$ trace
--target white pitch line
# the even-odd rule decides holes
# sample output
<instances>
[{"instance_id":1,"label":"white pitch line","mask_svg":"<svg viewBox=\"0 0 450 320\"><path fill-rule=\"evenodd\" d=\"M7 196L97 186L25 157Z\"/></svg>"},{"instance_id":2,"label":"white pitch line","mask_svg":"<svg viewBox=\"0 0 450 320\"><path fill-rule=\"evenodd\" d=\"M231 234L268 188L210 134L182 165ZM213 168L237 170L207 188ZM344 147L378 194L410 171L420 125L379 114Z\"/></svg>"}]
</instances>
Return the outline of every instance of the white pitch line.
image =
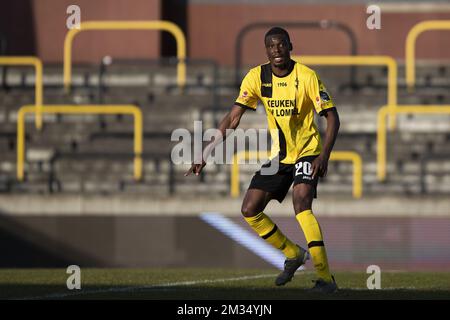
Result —
<instances>
[{"instance_id":1,"label":"white pitch line","mask_svg":"<svg viewBox=\"0 0 450 320\"><path fill-rule=\"evenodd\" d=\"M234 281L238 281L256 279L262 278L275 277L277 274L264 274L266 275L245 276L239 277L218 279L202 280L198 280L178 282L167 283L151 285L144 286L116 287L109 288L105 289L89 290L83 291L84 290L79 290L67 293L58 293L32 297L27 298L23 298L13 299L11 300L32 300L55 299L63 298L73 296L90 294L107 293L127 292L147 290L163 288L167 288L179 286L188 286L193 285L214 283Z\"/></svg>"}]
</instances>

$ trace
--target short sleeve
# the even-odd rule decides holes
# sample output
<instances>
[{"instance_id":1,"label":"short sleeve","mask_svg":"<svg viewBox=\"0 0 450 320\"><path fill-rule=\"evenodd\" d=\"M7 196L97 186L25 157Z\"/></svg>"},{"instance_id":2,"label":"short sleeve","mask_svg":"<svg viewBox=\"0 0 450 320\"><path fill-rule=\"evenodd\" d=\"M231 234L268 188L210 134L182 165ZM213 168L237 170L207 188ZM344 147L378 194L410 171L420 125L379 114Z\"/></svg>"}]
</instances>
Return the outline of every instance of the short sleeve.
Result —
<instances>
[{"instance_id":1,"label":"short sleeve","mask_svg":"<svg viewBox=\"0 0 450 320\"><path fill-rule=\"evenodd\" d=\"M318 75L315 72L311 75L309 83L307 87L307 93L313 103L317 113L321 115L325 112L322 111L335 107L334 106L332 99L325 86L320 79Z\"/></svg>"},{"instance_id":2,"label":"short sleeve","mask_svg":"<svg viewBox=\"0 0 450 320\"><path fill-rule=\"evenodd\" d=\"M259 97L258 92L260 85L258 79L257 73L255 69L251 69L244 78L241 84L239 96L236 98L235 104L248 109L256 110Z\"/></svg>"}]
</instances>

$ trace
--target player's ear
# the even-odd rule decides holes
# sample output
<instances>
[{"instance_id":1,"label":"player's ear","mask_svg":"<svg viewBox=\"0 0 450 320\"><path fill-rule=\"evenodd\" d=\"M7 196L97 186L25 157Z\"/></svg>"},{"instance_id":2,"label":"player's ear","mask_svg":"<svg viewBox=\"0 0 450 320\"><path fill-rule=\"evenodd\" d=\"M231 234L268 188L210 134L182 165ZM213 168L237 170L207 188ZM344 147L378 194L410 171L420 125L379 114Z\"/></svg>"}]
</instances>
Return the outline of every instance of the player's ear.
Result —
<instances>
[{"instance_id":1,"label":"player's ear","mask_svg":"<svg viewBox=\"0 0 450 320\"><path fill-rule=\"evenodd\" d=\"M289 51L292 51L293 50L293 46L291 42L289 42Z\"/></svg>"}]
</instances>

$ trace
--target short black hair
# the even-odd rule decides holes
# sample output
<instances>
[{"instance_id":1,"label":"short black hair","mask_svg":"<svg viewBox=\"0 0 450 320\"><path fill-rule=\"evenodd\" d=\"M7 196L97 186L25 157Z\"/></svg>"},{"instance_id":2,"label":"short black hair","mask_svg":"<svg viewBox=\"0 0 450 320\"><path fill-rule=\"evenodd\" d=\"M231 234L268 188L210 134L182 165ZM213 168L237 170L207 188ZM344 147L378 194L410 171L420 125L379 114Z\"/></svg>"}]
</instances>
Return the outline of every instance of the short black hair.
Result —
<instances>
[{"instance_id":1,"label":"short black hair","mask_svg":"<svg viewBox=\"0 0 450 320\"><path fill-rule=\"evenodd\" d=\"M290 37L287 31L284 29L280 27L273 27L265 34L264 41L266 41L267 37L274 35L284 35L287 39L287 40L290 44Z\"/></svg>"}]
</instances>

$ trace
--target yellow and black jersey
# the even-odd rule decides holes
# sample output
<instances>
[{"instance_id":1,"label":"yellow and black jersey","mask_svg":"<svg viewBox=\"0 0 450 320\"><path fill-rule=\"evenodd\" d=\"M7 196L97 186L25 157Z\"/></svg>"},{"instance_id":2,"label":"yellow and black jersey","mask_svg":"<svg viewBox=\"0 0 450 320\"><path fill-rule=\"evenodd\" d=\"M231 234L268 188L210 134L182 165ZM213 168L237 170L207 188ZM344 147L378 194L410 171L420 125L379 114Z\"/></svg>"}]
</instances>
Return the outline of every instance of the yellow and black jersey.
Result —
<instances>
[{"instance_id":1,"label":"yellow and black jersey","mask_svg":"<svg viewBox=\"0 0 450 320\"><path fill-rule=\"evenodd\" d=\"M272 141L271 160L279 155L280 163L294 164L300 157L318 155L321 151L321 141L319 132L314 121L314 109L321 115L329 109L334 107L331 97L315 72L301 63L295 62L285 77L279 77L272 73L270 63L258 66L250 70L243 80L241 85L240 92L235 104L256 111L258 99L262 102L266 111L269 129L271 133Z\"/></svg>"}]
</instances>

